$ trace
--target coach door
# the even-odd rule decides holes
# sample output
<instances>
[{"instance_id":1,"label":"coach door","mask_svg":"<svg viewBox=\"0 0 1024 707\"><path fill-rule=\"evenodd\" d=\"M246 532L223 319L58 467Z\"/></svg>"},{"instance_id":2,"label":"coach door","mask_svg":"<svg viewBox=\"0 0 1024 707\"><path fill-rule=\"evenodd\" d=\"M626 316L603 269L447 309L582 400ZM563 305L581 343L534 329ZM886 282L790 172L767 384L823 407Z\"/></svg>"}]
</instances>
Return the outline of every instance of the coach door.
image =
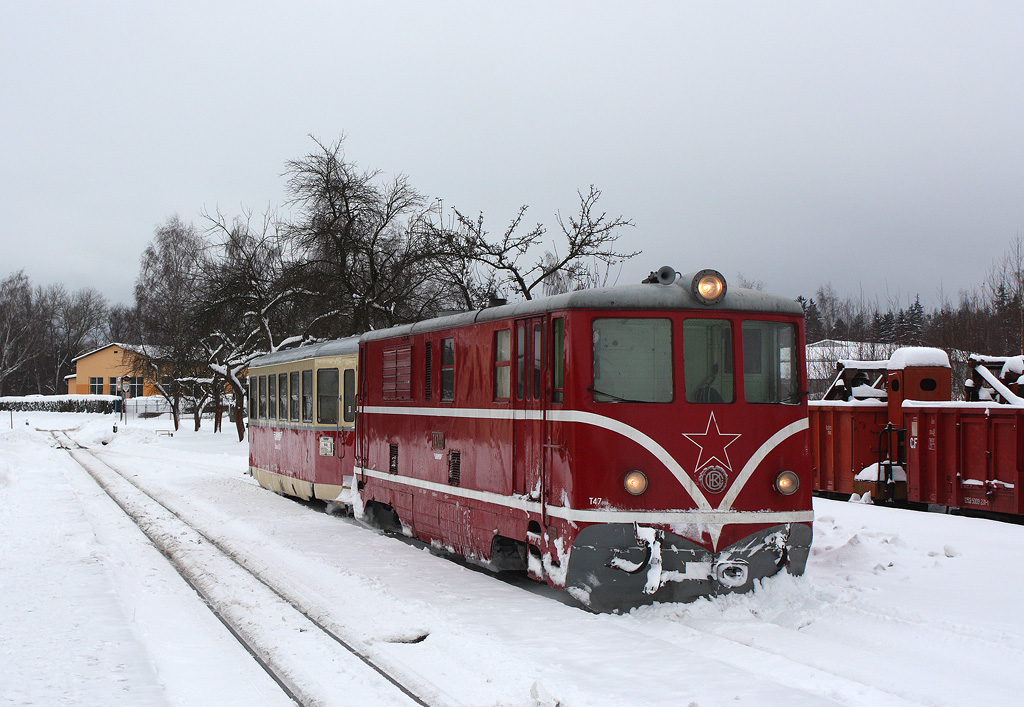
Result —
<instances>
[{"instance_id":1,"label":"coach door","mask_svg":"<svg viewBox=\"0 0 1024 707\"><path fill-rule=\"evenodd\" d=\"M526 494L532 500L538 501L542 499L543 479L543 447L545 395L544 391L545 369L544 353L545 349L545 321L543 317L516 320L514 335L514 354L515 368L512 394L514 413L514 490L516 494Z\"/></svg>"}]
</instances>

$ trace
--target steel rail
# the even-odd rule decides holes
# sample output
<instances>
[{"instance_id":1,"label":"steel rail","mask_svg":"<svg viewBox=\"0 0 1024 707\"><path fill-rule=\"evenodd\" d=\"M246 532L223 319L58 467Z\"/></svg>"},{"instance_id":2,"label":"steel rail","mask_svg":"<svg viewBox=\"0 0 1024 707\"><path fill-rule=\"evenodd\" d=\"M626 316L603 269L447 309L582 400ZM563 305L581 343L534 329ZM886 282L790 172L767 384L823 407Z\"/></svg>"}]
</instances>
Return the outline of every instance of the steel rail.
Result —
<instances>
[{"instance_id":1,"label":"steel rail","mask_svg":"<svg viewBox=\"0 0 1024 707\"><path fill-rule=\"evenodd\" d=\"M142 526L136 513L112 491L109 484L76 456L85 452L91 459L104 466L162 508L184 525L201 537L224 556L298 613L324 634L366 665L420 707L436 707L417 694L399 678L314 616L271 582L249 567L244 559L162 502L138 483L96 455L93 451L77 442L65 430L50 430L51 435L62 449L68 452L72 459L88 473L104 491L141 530L184 580L200 597L204 603L233 636L280 687L289 698L301 705L306 705L297 693L270 663L265 655L243 635L217 607L217 602L192 580L187 569L177 560L158 537ZM63 434L68 442L62 442L57 433Z\"/></svg>"}]
</instances>

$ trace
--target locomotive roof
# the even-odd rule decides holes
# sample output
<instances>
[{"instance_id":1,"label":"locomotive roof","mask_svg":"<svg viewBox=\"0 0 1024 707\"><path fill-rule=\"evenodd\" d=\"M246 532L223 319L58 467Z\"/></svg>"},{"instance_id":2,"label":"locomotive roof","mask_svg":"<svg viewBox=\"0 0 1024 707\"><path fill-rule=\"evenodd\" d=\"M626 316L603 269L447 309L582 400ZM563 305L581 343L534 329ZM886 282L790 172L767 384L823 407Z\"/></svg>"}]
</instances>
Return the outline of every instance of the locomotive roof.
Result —
<instances>
[{"instance_id":1,"label":"locomotive roof","mask_svg":"<svg viewBox=\"0 0 1024 707\"><path fill-rule=\"evenodd\" d=\"M259 367L282 364L302 360L321 357L354 354L358 353L359 335L346 338L328 341L296 348L283 350L261 356L250 363L250 367Z\"/></svg>"},{"instance_id":2,"label":"locomotive roof","mask_svg":"<svg viewBox=\"0 0 1024 707\"><path fill-rule=\"evenodd\" d=\"M432 331L480 322L524 316L565 309L690 309L700 311L743 311L779 314L802 315L802 307L796 300L758 290L729 287L723 300L713 305L702 304L691 293L689 276L682 276L672 284L648 283L581 290L552 296L461 313L365 333L361 340L366 341Z\"/></svg>"}]
</instances>

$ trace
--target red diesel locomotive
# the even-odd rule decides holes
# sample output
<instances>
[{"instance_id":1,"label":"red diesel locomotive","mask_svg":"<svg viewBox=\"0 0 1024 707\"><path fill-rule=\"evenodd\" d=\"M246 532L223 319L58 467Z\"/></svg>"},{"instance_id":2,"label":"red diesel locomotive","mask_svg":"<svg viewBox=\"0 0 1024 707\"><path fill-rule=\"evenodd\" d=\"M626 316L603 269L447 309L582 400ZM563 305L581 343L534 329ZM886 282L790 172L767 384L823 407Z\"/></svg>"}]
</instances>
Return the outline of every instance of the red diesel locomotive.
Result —
<instances>
[{"instance_id":1,"label":"red diesel locomotive","mask_svg":"<svg viewBox=\"0 0 1024 707\"><path fill-rule=\"evenodd\" d=\"M256 401L251 422L251 473L267 488L297 496L351 501L357 513L394 514L409 535L500 567L519 566L597 611L622 610L653 601L680 601L714 593L748 590L756 580L783 570L802 574L811 542L811 493L801 306L794 301L752 290L728 289L720 273L706 270L680 279L672 268L663 268L643 284L582 291L460 314L364 334L358 341L358 362L351 340L266 356L249 370ZM273 406L264 378L277 384Z\"/></svg>"}]
</instances>

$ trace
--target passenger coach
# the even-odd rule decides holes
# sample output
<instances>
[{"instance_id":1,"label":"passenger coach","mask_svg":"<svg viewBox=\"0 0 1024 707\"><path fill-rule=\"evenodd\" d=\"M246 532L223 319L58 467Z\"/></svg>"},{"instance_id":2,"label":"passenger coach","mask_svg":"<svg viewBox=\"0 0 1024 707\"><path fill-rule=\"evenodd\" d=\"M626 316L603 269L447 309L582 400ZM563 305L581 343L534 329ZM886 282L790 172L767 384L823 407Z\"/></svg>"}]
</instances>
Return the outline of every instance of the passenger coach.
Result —
<instances>
[{"instance_id":1,"label":"passenger coach","mask_svg":"<svg viewBox=\"0 0 1024 707\"><path fill-rule=\"evenodd\" d=\"M353 464L358 337L354 337L270 354L253 361L249 369L249 412L250 473L262 486L277 492L304 499L336 500L343 491L345 478L351 479Z\"/></svg>"},{"instance_id":2,"label":"passenger coach","mask_svg":"<svg viewBox=\"0 0 1024 707\"><path fill-rule=\"evenodd\" d=\"M705 271L679 278L672 268L664 268L643 284L581 291L436 319L365 334L359 339L359 391L353 474L361 505L396 513L406 531L423 540L505 567L522 564L532 577L566 589L579 601L597 610L624 609L653 601L678 601L712 593L748 590L754 581L782 570L802 574L811 541L811 493L801 307L796 301L752 290L730 289L717 271ZM304 467L301 479L317 477Z\"/></svg>"}]
</instances>

